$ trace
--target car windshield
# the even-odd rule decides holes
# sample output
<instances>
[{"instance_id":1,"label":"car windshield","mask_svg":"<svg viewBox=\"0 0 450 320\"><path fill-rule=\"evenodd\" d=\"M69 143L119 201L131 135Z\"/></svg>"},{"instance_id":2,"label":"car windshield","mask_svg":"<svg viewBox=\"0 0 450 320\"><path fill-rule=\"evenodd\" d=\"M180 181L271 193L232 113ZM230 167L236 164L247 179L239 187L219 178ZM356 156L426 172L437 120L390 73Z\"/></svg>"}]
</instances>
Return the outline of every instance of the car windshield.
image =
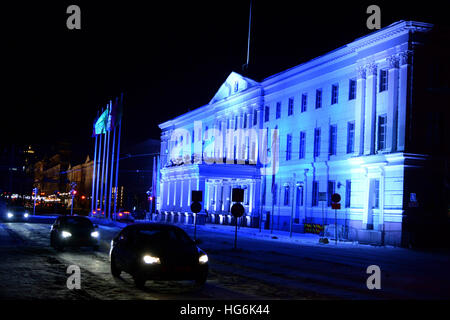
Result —
<instances>
[{"instance_id":1,"label":"car windshield","mask_svg":"<svg viewBox=\"0 0 450 320\"><path fill-rule=\"evenodd\" d=\"M89 220L84 218L74 217L67 217L61 221L61 224L65 226L69 226L77 228L92 228L93 226L92 222Z\"/></svg>"},{"instance_id":2,"label":"car windshield","mask_svg":"<svg viewBox=\"0 0 450 320\"><path fill-rule=\"evenodd\" d=\"M192 240L189 237L184 231L176 229L158 229L146 229L138 230L136 234L137 242L143 243L156 242L161 242L159 241L166 242L168 241L173 242L180 242L186 244L192 244Z\"/></svg>"}]
</instances>

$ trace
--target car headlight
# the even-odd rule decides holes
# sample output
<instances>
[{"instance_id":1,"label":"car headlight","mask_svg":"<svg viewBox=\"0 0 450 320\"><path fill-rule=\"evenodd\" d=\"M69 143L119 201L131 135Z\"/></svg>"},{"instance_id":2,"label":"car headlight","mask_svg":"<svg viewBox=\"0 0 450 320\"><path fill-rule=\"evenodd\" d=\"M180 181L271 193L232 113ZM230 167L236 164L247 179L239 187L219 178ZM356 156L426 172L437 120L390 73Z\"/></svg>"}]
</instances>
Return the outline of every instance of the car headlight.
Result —
<instances>
[{"instance_id":1,"label":"car headlight","mask_svg":"<svg viewBox=\"0 0 450 320\"><path fill-rule=\"evenodd\" d=\"M202 254L201 256L200 254L199 261L200 264L204 264L208 262L208 256L206 254Z\"/></svg>"},{"instance_id":2,"label":"car headlight","mask_svg":"<svg viewBox=\"0 0 450 320\"><path fill-rule=\"evenodd\" d=\"M30 217L29 216L29 214L28 213L24 213L23 217L26 218Z\"/></svg>"},{"instance_id":3,"label":"car headlight","mask_svg":"<svg viewBox=\"0 0 450 320\"><path fill-rule=\"evenodd\" d=\"M160 259L158 257L154 257L149 255L145 255L143 258L144 263L149 264L160 264Z\"/></svg>"},{"instance_id":4,"label":"car headlight","mask_svg":"<svg viewBox=\"0 0 450 320\"><path fill-rule=\"evenodd\" d=\"M97 231L93 231L95 232L91 232L91 237L98 238L99 236L99 232Z\"/></svg>"},{"instance_id":5,"label":"car headlight","mask_svg":"<svg viewBox=\"0 0 450 320\"><path fill-rule=\"evenodd\" d=\"M65 238L71 237L73 235L71 233L66 231L62 231L62 237Z\"/></svg>"},{"instance_id":6,"label":"car headlight","mask_svg":"<svg viewBox=\"0 0 450 320\"><path fill-rule=\"evenodd\" d=\"M7 216L8 218L12 218L14 216L13 213L9 212L8 211Z\"/></svg>"}]
</instances>

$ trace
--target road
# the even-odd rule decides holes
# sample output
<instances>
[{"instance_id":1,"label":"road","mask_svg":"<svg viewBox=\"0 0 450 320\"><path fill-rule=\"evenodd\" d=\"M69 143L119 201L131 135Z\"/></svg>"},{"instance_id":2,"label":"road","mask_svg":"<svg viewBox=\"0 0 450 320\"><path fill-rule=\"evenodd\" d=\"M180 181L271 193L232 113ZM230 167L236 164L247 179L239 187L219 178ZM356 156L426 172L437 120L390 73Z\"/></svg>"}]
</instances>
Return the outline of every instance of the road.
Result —
<instances>
[{"instance_id":1,"label":"road","mask_svg":"<svg viewBox=\"0 0 450 320\"><path fill-rule=\"evenodd\" d=\"M149 281L142 290L135 287L131 276L124 274L118 279L111 277L108 254L111 239L120 228L100 226L102 240L99 252L89 248L67 249L60 253L49 246L50 221L40 220L36 223L0 223L0 299L20 299L111 300L130 299L134 300L207 299L396 299L450 299L450 276L448 272L450 264L450 254L443 252L422 252L404 249L366 246L338 247L282 242L272 239L257 239L243 234L239 236L239 250L233 250L234 234L224 232L217 232L210 228L197 228L197 237L203 241L200 247L208 253L210 262L210 273L205 287L199 287L191 282ZM378 265L381 270L381 290L369 290L365 283L369 276L365 271L369 265ZM66 286L68 265L78 265L81 269L81 290L69 290ZM183 226L192 237L194 229L190 226Z\"/></svg>"}]
</instances>

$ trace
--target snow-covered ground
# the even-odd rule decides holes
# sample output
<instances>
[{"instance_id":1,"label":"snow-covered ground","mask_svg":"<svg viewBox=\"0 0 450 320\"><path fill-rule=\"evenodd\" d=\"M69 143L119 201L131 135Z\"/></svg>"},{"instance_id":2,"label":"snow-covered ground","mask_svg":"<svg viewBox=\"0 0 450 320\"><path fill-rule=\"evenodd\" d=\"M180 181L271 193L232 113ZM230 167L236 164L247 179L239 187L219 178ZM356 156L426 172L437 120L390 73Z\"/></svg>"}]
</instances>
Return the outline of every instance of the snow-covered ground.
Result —
<instances>
[{"instance_id":1,"label":"snow-covered ground","mask_svg":"<svg viewBox=\"0 0 450 320\"><path fill-rule=\"evenodd\" d=\"M233 250L234 238L234 227L213 225L197 226L197 238L203 240L199 246L208 253L210 261L210 272L208 281L204 288L198 288L190 282L148 282L144 290L136 289L131 278L126 274L120 279L115 279L110 275L108 253L111 239L125 224L99 222L102 241L100 251L96 253L90 249L69 249L59 253L49 246L49 229L52 218L30 220L37 223L0 223L0 298L55 299L326 299L330 298L347 299L406 299L415 298L448 299L450 295L450 277L447 273L450 265L450 254L442 252L422 252L390 247L376 247L351 243L344 243L323 245L318 243L318 237L314 235L296 235L291 239L288 233L264 231L260 233L257 229L239 228L238 233L238 250ZM81 267L82 290L68 290L66 286L66 268L73 263ZM366 284L368 266L376 264L381 268L381 290L368 290ZM193 237L194 226L179 225Z\"/></svg>"}]
</instances>

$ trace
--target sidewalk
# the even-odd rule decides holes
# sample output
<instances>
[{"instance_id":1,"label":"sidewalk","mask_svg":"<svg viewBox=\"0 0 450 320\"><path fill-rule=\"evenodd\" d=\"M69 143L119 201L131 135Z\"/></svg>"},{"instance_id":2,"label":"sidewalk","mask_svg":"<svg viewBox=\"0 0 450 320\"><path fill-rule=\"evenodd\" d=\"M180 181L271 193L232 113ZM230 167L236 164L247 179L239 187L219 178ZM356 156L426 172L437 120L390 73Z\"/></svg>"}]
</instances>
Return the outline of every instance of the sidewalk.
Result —
<instances>
[{"instance_id":1,"label":"sidewalk","mask_svg":"<svg viewBox=\"0 0 450 320\"><path fill-rule=\"evenodd\" d=\"M329 243L327 244L319 243L320 235L307 233L292 233L292 238L288 231L273 230L273 231L261 229L261 233L258 228L238 227L238 237L244 235L256 239L262 239L272 241L287 243L294 243L319 246L336 246L335 241L328 237ZM224 234L229 234L234 236L235 226L214 224L206 224L204 225L197 225L197 231L216 232ZM123 228L129 224L98 218L90 218L93 223L112 228ZM358 246L371 246L369 245L365 245L350 241L340 240L342 241L338 241L337 246L341 247ZM193 231L195 225L191 224L176 224L175 225L189 231ZM136 220L135 223L153 223L149 220ZM157 222L161 224L165 222Z\"/></svg>"}]
</instances>

